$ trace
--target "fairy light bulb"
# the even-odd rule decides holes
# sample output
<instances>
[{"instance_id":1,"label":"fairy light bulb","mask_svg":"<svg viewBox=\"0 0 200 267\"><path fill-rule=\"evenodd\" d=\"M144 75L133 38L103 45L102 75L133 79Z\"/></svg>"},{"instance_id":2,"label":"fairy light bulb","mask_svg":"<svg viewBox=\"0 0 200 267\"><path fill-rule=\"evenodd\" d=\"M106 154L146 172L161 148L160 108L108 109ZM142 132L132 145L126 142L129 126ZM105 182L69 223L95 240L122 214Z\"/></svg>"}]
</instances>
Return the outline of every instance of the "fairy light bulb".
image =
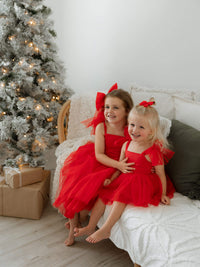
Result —
<instances>
[{"instance_id":1,"label":"fairy light bulb","mask_svg":"<svg viewBox=\"0 0 200 267\"><path fill-rule=\"evenodd\" d=\"M7 38L11 41L16 37L13 35L11 36L10 36Z\"/></svg>"},{"instance_id":2,"label":"fairy light bulb","mask_svg":"<svg viewBox=\"0 0 200 267\"><path fill-rule=\"evenodd\" d=\"M7 69L3 67L2 68L2 73L5 74L8 72L8 69Z\"/></svg>"},{"instance_id":3,"label":"fairy light bulb","mask_svg":"<svg viewBox=\"0 0 200 267\"><path fill-rule=\"evenodd\" d=\"M28 24L31 26L35 26L36 24L36 22L32 19L28 21Z\"/></svg>"},{"instance_id":4,"label":"fairy light bulb","mask_svg":"<svg viewBox=\"0 0 200 267\"><path fill-rule=\"evenodd\" d=\"M35 110L40 110L41 109L41 105L37 104L39 105L36 105Z\"/></svg>"},{"instance_id":5,"label":"fairy light bulb","mask_svg":"<svg viewBox=\"0 0 200 267\"><path fill-rule=\"evenodd\" d=\"M33 42L29 42L28 46L31 47L33 47Z\"/></svg>"},{"instance_id":6,"label":"fairy light bulb","mask_svg":"<svg viewBox=\"0 0 200 267\"><path fill-rule=\"evenodd\" d=\"M5 87L5 83L3 82L1 82L0 85L3 89Z\"/></svg>"},{"instance_id":7,"label":"fairy light bulb","mask_svg":"<svg viewBox=\"0 0 200 267\"><path fill-rule=\"evenodd\" d=\"M52 115L51 117L47 118L48 123L49 122L52 122L54 118Z\"/></svg>"},{"instance_id":8,"label":"fairy light bulb","mask_svg":"<svg viewBox=\"0 0 200 267\"><path fill-rule=\"evenodd\" d=\"M29 66L30 70L31 69L35 66L34 65L32 62Z\"/></svg>"},{"instance_id":9,"label":"fairy light bulb","mask_svg":"<svg viewBox=\"0 0 200 267\"><path fill-rule=\"evenodd\" d=\"M21 101L25 101L25 98L23 97L19 97L20 102Z\"/></svg>"},{"instance_id":10,"label":"fairy light bulb","mask_svg":"<svg viewBox=\"0 0 200 267\"><path fill-rule=\"evenodd\" d=\"M23 64L24 60L22 60L24 59L20 60L18 64L21 66Z\"/></svg>"},{"instance_id":11,"label":"fairy light bulb","mask_svg":"<svg viewBox=\"0 0 200 267\"><path fill-rule=\"evenodd\" d=\"M32 116L28 115L26 117L27 120L31 119L31 117Z\"/></svg>"},{"instance_id":12,"label":"fairy light bulb","mask_svg":"<svg viewBox=\"0 0 200 267\"><path fill-rule=\"evenodd\" d=\"M40 83L44 82L44 78L38 78L38 82Z\"/></svg>"},{"instance_id":13,"label":"fairy light bulb","mask_svg":"<svg viewBox=\"0 0 200 267\"><path fill-rule=\"evenodd\" d=\"M34 51L38 53L39 52L39 48L38 47L34 47Z\"/></svg>"}]
</instances>

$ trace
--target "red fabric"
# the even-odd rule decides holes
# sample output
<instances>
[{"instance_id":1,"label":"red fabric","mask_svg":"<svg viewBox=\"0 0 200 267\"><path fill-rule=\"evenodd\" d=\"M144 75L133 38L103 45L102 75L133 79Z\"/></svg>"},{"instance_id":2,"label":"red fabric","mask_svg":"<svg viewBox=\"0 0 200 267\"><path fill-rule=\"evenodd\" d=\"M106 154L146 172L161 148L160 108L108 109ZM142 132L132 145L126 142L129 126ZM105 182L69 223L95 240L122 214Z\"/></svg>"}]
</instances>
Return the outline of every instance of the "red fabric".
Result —
<instances>
[{"instance_id":1,"label":"red fabric","mask_svg":"<svg viewBox=\"0 0 200 267\"><path fill-rule=\"evenodd\" d=\"M134 173L125 174L123 173L111 183L108 187L104 187L100 192L99 195L105 204L110 204L114 201L118 201L123 203L130 204L137 206L147 207L149 204L157 206L160 202L161 197L162 193L162 185L159 177L156 173L152 173L152 166L155 166L163 164L163 153L158 145L154 144L154 145L140 154L131 152L126 149L126 157L128 157L128 162L135 162L134 169L135 167ZM167 194L171 199L175 190L173 184L167 176ZM164 152L168 155L168 159L172 157L174 153L168 149ZM145 158L146 154L152 159L153 164Z\"/></svg>"},{"instance_id":2,"label":"red fabric","mask_svg":"<svg viewBox=\"0 0 200 267\"><path fill-rule=\"evenodd\" d=\"M65 160L63 168L61 170L60 176L59 187L56 199L53 205L58 208L63 215L68 218L73 218L75 213L85 209L90 210L93 206L95 202L99 192L100 188L102 188L104 180L112 175L115 171L115 169L103 165L96 160L95 155L94 143L89 142L85 145L80 147L77 151L71 153L67 159ZM130 140L127 127L125 127L124 136L111 135L106 133L106 127L104 123L105 129L105 152L109 157L113 159L118 160L120 155L122 145L125 141Z\"/></svg>"},{"instance_id":3,"label":"red fabric","mask_svg":"<svg viewBox=\"0 0 200 267\"><path fill-rule=\"evenodd\" d=\"M96 109L95 113L93 117L88 119L81 122L82 123L87 127L93 127L91 133L91 134L95 134L95 130L97 125L105 120L104 113L104 103L106 95L105 93L97 92L96 99ZM109 93L114 90L117 90L118 88L118 86L116 82L109 90L108 93Z\"/></svg>"},{"instance_id":4,"label":"red fabric","mask_svg":"<svg viewBox=\"0 0 200 267\"><path fill-rule=\"evenodd\" d=\"M156 103L154 101L146 102L148 101L143 101L138 105L142 106L147 107L152 105Z\"/></svg>"}]
</instances>

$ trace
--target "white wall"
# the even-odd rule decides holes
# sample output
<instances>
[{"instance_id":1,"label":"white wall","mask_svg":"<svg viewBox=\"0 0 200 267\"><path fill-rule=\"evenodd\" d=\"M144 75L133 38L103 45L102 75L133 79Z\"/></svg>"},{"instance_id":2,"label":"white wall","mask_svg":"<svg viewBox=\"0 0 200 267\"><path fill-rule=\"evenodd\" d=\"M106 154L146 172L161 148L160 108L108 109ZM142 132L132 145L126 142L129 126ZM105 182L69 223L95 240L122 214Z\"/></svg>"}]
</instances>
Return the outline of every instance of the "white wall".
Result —
<instances>
[{"instance_id":1,"label":"white wall","mask_svg":"<svg viewBox=\"0 0 200 267\"><path fill-rule=\"evenodd\" d=\"M57 42L59 49L59 53L67 69L67 73L66 84L76 92L86 91L93 92L97 90L107 90L114 82L118 82L120 87L128 90L133 83L141 86L159 88L173 88L200 89L200 37L199 33L200 25L200 0L46 0L45 4L53 9L52 19L55 23L54 27L57 33Z\"/></svg>"}]
</instances>

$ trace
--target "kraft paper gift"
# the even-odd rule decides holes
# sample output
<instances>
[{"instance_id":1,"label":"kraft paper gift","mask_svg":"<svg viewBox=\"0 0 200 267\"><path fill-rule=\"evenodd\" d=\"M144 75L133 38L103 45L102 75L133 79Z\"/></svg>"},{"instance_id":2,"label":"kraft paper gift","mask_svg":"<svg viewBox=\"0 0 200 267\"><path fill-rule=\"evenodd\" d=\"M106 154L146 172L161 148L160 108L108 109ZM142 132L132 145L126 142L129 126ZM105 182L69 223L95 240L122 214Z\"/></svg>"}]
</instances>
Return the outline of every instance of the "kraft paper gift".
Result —
<instances>
[{"instance_id":1,"label":"kraft paper gift","mask_svg":"<svg viewBox=\"0 0 200 267\"><path fill-rule=\"evenodd\" d=\"M20 169L8 167L4 167L4 172L6 184L13 188L18 188L27 185L35 183L41 181L43 177L43 168L41 167L32 168L30 167Z\"/></svg>"},{"instance_id":2,"label":"kraft paper gift","mask_svg":"<svg viewBox=\"0 0 200 267\"><path fill-rule=\"evenodd\" d=\"M50 174L51 171L43 170L43 180L40 182L14 189L5 183L5 180L0 183L0 215L13 217L17 217L31 219L40 219L44 208L49 199Z\"/></svg>"}]
</instances>

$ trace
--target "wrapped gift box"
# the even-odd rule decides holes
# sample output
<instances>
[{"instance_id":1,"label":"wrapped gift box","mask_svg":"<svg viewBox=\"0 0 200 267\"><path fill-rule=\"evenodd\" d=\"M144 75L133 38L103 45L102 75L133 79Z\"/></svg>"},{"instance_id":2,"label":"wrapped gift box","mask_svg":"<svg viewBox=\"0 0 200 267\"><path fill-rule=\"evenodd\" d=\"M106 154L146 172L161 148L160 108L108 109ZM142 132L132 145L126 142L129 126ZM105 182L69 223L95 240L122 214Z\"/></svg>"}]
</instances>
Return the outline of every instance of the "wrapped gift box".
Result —
<instances>
[{"instance_id":1,"label":"wrapped gift box","mask_svg":"<svg viewBox=\"0 0 200 267\"><path fill-rule=\"evenodd\" d=\"M42 181L43 175L43 169L42 167L38 167L34 168L28 167L20 169L8 167L4 167L5 182L11 187L14 188L16 188L31 184L41 181Z\"/></svg>"},{"instance_id":2,"label":"wrapped gift box","mask_svg":"<svg viewBox=\"0 0 200 267\"><path fill-rule=\"evenodd\" d=\"M11 188L10 186L5 183L5 180L0 183L0 215L6 216L17 217L32 219L39 219L41 216L44 208L49 199L50 174L51 171L43 170L43 178L41 182L36 183L29 185L24 186L16 189Z\"/></svg>"}]
</instances>

